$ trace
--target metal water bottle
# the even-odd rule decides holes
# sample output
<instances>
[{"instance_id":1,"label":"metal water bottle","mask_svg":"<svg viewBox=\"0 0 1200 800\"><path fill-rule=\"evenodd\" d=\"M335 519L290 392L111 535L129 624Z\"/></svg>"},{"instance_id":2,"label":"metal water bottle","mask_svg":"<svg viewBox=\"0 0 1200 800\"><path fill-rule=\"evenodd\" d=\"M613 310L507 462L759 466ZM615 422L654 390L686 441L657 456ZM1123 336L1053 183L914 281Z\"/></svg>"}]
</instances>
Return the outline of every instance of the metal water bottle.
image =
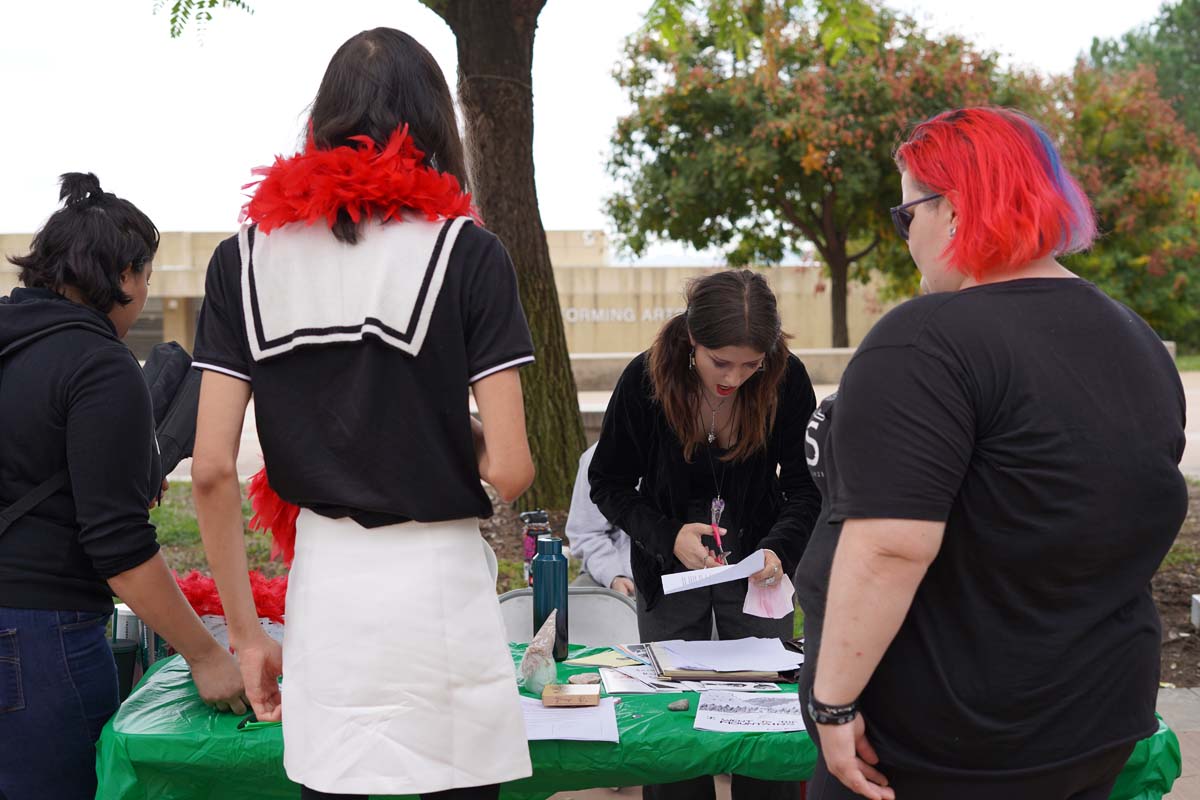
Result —
<instances>
[{"instance_id":1,"label":"metal water bottle","mask_svg":"<svg viewBox=\"0 0 1200 800\"><path fill-rule=\"evenodd\" d=\"M567 560L562 551L562 541L550 534L538 537L536 553L532 561L533 597L533 627L535 634L552 612L557 610L556 623L556 636L553 653L555 661L563 661L568 656L568 575Z\"/></svg>"},{"instance_id":2,"label":"metal water bottle","mask_svg":"<svg viewBox=\"0 0 1200 800\"><path fill-rule=\"evenodd\" d=\"M523 512L519 515L524 527L523 533L524 555L523 575L526 586L533 586L533 581L531 570L531 562L536 553L536 543L539 536L551 533L547 512L539 509L534 511Z\"/></svg>"}]
</instances>

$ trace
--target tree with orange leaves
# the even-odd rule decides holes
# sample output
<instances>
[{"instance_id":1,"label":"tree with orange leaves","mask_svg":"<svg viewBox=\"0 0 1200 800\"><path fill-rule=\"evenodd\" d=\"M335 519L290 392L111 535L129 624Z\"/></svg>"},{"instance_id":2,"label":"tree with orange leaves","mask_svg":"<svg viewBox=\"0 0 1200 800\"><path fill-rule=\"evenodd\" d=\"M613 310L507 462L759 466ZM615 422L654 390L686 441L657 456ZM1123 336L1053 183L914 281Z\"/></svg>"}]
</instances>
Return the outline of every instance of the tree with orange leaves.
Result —
<instances>
[{"instance_id":1,"label":"tree with orange leaves","mask_svg":"<svg viewBox=\"0 0 1200 800\"><path fill-rule=\"evenodd\" d=\"M849 346L845 299L849 281L875 267L912 273L911 261L891 226L887 208L899 202L900 187L892 152L912 125L951 106L1011 102L1012 94L993 54L980 52L958 37L935 38L909 17L863 2L806 2L802 0L710 0L706 3L668 3L675 13L652 20L630 39L616 77L635 106L617 125L608 169L622 187L606 206L626 247L636 254L658 239L685 242L697 248L723 247L731 264L775 263L810 244L829 268L833 314L832 345ZM838 20L851 35L830 35L829 15L840 6L849 11Z\"/></svg>"}]
</instances>

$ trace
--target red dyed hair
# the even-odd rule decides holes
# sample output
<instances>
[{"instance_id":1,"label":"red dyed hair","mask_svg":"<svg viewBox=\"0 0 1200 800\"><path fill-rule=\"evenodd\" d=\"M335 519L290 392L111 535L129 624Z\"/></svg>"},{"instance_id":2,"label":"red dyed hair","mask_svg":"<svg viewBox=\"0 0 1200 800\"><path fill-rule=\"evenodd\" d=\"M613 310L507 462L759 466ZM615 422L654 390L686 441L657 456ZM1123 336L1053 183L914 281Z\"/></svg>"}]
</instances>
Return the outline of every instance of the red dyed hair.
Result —
<instances>
[{"instance_id":1,"label":"red dyed hair","mask_svg":"<svg viewBox=\"0 0 1200 800\"><path fill-rule=\"evenodd\" d=\"M896 154L897 165L930 192L942 194L955 210L958 227L944 255L956 268L977 278L993 270L1018 267L1048 255L1059 255L1087 249L1096 237L1095 215L1089 199L1062 164L1059 153L1047 133L1029 117L1012 109L978 107L944 112L918 125Z\"/></svg>"}]
</instances>

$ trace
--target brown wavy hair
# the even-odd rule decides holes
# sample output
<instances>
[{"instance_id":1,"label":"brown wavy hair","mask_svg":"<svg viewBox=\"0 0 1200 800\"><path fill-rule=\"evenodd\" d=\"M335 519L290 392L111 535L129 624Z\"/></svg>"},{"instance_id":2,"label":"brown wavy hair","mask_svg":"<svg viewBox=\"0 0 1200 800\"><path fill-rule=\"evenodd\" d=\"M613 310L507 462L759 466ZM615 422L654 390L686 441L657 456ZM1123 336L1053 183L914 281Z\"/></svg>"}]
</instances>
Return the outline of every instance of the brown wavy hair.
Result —
<instances>
[{"instance_id":1,"label":"brown wavy hair","mask_svg":"<svg viewBox=\"0 0 1200 800\"><path fill-rule=\"evenodd\" d=\"M690 366L691 339L705 348L717 349L729 346L744 346L765 354L763 369L748 378L737 391L733 412L734 445L722 459L742 461L765 447L776 418L779 385L785 373L788 355L787 334L783 332L775 295L762 275L749 270L725 270L690 281L685 291L687 310L664 324L650 350L648 359L654 398L661 406L671 428L681 442L685 459L690 462L697 447L707 441L707 432L699 422L700 378Z\"/></svg>"}]
</instances>

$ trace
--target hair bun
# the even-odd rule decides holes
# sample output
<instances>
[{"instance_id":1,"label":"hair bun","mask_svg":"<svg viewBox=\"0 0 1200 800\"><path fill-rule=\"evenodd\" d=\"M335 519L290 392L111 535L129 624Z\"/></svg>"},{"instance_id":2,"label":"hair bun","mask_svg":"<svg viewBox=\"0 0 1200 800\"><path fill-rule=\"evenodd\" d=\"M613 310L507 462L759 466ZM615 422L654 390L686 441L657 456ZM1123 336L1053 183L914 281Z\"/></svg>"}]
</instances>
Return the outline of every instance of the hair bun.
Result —
<instances>
[{"instance_id":1,"label":"hair bun","mask_svg":"<svg viewBox=\"0 0 1200 800\"><path fill-rule=\"evenodd\" d=\"M60 175L60 201L65 201L66 206L73 207L85 202L89 205L96 203L104 194L97 176L93 173L82 173L74 172Z\"/></svg>"}]
</instances>

